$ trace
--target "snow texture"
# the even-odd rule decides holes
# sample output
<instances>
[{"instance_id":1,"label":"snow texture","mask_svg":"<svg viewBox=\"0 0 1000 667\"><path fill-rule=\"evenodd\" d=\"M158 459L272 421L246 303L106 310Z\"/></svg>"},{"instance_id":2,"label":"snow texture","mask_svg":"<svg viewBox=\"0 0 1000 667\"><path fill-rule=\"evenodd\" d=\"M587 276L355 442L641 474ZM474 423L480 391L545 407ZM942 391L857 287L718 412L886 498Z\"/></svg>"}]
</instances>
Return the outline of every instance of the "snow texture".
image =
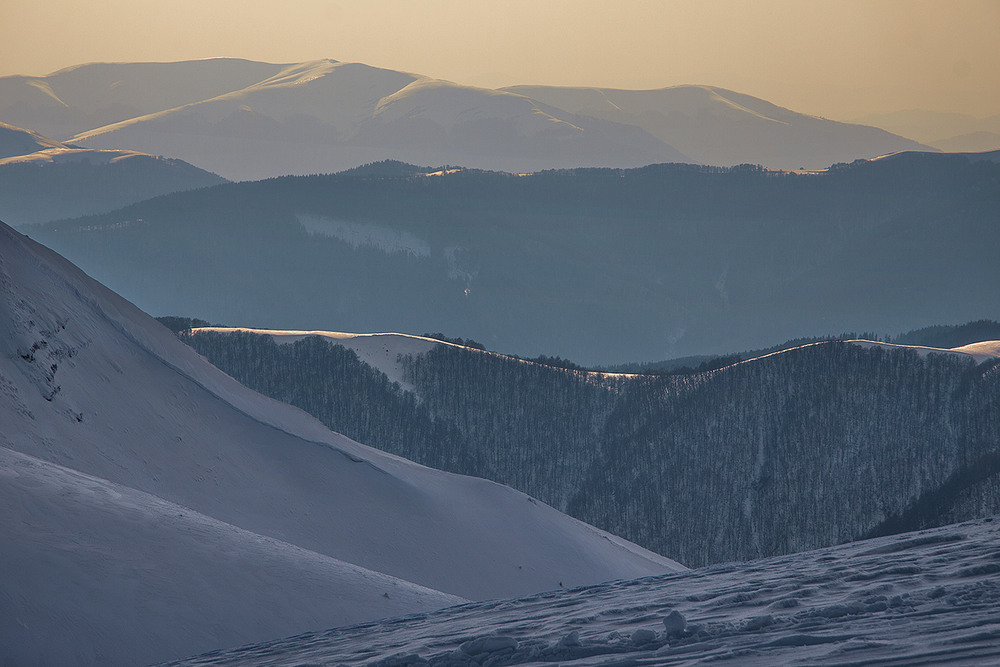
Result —
<instances>
[{"instance_id":1,"label":"snow texture","mask_svg":"<svg viewBox=\"0 0 1000 667\"><path fill-rule=\"evenodd\" d=\"M465 601L229 525L162 499L0 447L0 531L7 543L0 551L5 576L0 584L0 624L4 647L0 652L5 664L144 664L167 655L184 656L196 645L208 649L326 627L333 623L446 607Z\"/></svg>"},{"instance_id":2,"label":"snow texture","mask_svg":"<svg viewBox=\"0 0 1000 667\"><path fill-rule=\"evenodd\" d=\"M691 665L715 662L744 666L797 665L993 665L1000 661L1000 594L998 549L1000 521L989 519L752 562L727 564L689 572L542 594L520 599L462 605L430 613L316 633L204 655L175 663L171 667L219 667L249 664L272 667L298 665L396 665Z\"/></svg>"},{"instance_id":3,"label":"snow texture","mask_svg":"<svg viewBox=\"0 0 1000 667\"><path fill-rule=\"evenodd\" d=\"M298 606L306 627L328 623L321 617L356 622L464 599L488 599L679 570L678 564L568 517L522 493L491 482L439 472L361 445L329 430L303 412L254 393L214 368L165 328L53 252L0 225L0 442L7 472L0 479L4 532L0 551L0 663L129 663L171 659L230 644L231 638L283 634L281 615L288 605ZM334 599L328 585L310 585L317 577L352 582ZM219 576L220 593L192 594ZM267 633L259 627L254 605L267 618ZM142 631L160 620L166 623L150 636ZM372 604L369 596L387 592L389 600ZM73 647L73 654L47 653L58 647ZM265 572L271 581L252 585ZM296 568L268 564L295 561ZM394 597L391 586L409 592Z\"/></svg>"}]
</instances>

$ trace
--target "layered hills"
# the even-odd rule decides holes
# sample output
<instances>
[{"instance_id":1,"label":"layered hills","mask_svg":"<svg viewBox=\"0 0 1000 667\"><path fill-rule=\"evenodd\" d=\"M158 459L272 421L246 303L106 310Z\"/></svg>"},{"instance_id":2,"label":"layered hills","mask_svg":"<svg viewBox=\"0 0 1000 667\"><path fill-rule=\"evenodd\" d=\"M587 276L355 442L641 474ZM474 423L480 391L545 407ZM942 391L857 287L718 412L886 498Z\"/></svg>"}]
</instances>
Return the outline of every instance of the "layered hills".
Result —
<instances>
[{"instance_id":1,"label":"layered hills","mask_svg":"<svg viewBox=\"0 0 1000 667\"><path fill-rule=\"evenodd\" d=\"M58 219L106 212L159 195L225 183L225 179L179 160L127 150L101 150L69 145L31 131L0 122L0 218L13 225L39 223Z\"/></svg>"},{"instance_id":2,"label":"layered hills","mask_svg":"<svg viewBox=\"0 0 1000 667\"><path fill-rule=\"evenodd\" d=\"M332 432L302 412L248 390L207 363L162 326L52 252L4 226L0 228L0 458L0 497L4 505L0 551L0 661L17 663L134 664L160 661L261 638L437 608L467 599L501 597L677 570L679 565L562 514L524 494L495 483L439 472L370 448Z\"/></svg>"},{"instance_id":3,"label":"layered hills","mask_svg":"<svg viewBox=\"0 0 1000 667\"><path fill-rule=\"evenodd\" d=\"M41 133L64 141L88 130L224 94L252 85L277 74L285 66L237 59L219 58L215 59L166 63L96 63L65 68L46 76L0 76L0 120L23 127L30 127Z\"/></svg>"},{"instance_id":4,"label":"layered hills","mask_svg":"<svg viewBox=\"0 0 1000 667\"><path fill-rule=\"evenodd\" d=\"M927 147L886 131L802 115L750 96L707 86L682 86L650 91L524 87L492 90L443 81L416 74L328 60L289 64L216 59L173 63L96 63L63 70L45 77L0 77L0 119L89 147L127 149L177 157L229 178L242 180L292 174L328 173L383 159L521 172L582 166L633 167L659 162L697 162L728 166L747 162L774 168L825 168L832 163Z\"/></svg>"},{"instance_id":5,"label":"layered hills","mask_svg":"<svg viewBox=\"0 0 1000 667\"><path fill-rule=\"evenodd\" d=\"M388 162L331 176L291 177L173 194L103 215L33 227L27 231L155 315L184 314L216 322L276 328L362 331L459 332L496 350L528 357L556 353L587 365L721 353L771 345L775 341L846 330L890 332L993 316L1000 309L997 212L1000 208L1000 164L975 156L905 153L804 174L745 167L726 169L666 164L631 170L563 170L523 176L467 170L432 170Z\"/></svg>"},{"instance_id":6,"label":"layered hills","mask_svg":"<svg viewBox=\"0 0 1000 667\"><path fill-rule=\"evenodd\" d=\"M823 169L835 163L873 157L902 150L927 149L913 140L901 148L901 136L876 127L848 124L795 112L751 96L716 87L686 85L653 90L630 90L541 86L516 86L504 89L577 114L640 127L658 139L675 147L699 163L724 166L746 163L781 169Z\"/></svg>"},{"instance_id":7,"label":"layered hills","mask_svg":"<svg viewBox=\"0 0 1000 667\"><path fill-rule=\"evenodd\" d=\"M976 152L1000 150L1000 115L982 118L967 114L939 112L915 109L879 114L872 114L859 118L855 122L882 128L888 131L906 136L944 151L955 152L971 151Z\"/></svg>"},{"instance_id":8,"label":"layered hills","mask_svg":"<svg viewBox=\"0 0 1000 667\"><path fill-rule=\"evenodd\" d=\"M331 427L389 451L440 468L495 479L535 495L577 517L693 566L791 553L882 534L987 516L1000 511L1000 342L980 343L951 350L860 341L835 341L810 344L704 372L667 375L620 375L561 368L425 338L204 328L183 335L183 339L218 366L252 388L309 411Z\"/></svg>"}]
</instances>

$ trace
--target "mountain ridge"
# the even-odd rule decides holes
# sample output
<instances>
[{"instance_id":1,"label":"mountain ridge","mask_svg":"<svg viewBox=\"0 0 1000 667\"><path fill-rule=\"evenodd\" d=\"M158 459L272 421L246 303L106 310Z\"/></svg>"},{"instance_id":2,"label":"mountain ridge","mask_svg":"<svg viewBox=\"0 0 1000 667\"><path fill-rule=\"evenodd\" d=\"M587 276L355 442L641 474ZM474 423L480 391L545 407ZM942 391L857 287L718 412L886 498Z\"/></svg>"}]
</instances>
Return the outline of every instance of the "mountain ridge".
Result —
<instances>
[{"instance_id":1,"label":"mountain ridge","mask_svg":"<svg viewBox=\"0 0 1000 667\"><path fill-rule=\"evenodd\" d=\"M30 130L0 122L0 218L15 226L41 223L61 218L106 212L163 194L225 183L225 179L180 160L165 158L135 151L90 149L60 142Z\"/></svg>"},{"instance_id":2,"label":"mountain ridge","mask_svg":"<svg viewBox=\"0 0 1000 667\"><path fill-rule=\"evenodd\" d=\"M1000 420L996 407L998 348L996 340L949 350L854 340L812 343L701 372L678 375L631 375L560 368L425 338L268 331L204 328L181 335L184 341L248 386L307 410L332 427L387 450L440 468L499 480L539 497L575 516L692 565L776 555L860 538L907 515L910 529L939 525L942 517L963 521L1000 508L1000 477L991 473L974 479L961 471L994 451ZM919 497L941 497L934 514ZM384 364L372 361L365 347L375 345ZM369 419L374 405L381 419Z\"/></svg>"},{"instance_id":3,"label":"mountain ridge","mask_svg":"<svg viewBox=\"0 0 1000 667\"><path fill-rule=\"evenodd\" d=\"M40 77L0 77L1 118L99 148L126 148L177 157L237 180L292 174L332 172L387 158L421 163L454 164L524 173L543 169L588 166L635 167L658 162L699 162L727 166L746 162L784 169L825 167L832 163L925 146L874 128L845 124L796 113L751 96L711 86L680 86L651 91L585 89L603 97L604 107L581 106L566 98L567 89L541 86L515 86L494 90L432 79L426 76L325 59L292 64L212 60L175 63L90 64ZM173 66L191 82L172 89L164 75ZM145 97L135 92L145 75L161 90ZM371 91L378 78L396 78L394 88ZM353 69L366 75L349 80L337 73ZM632 99L650 97L628 112ZM86 84L95 90L90 96L79 89ZM110 102L102 109L100 94Z\"/></svg>"},{"instance_id":4,"label":"mountain ridge","mask_svg":"<svg viewBox=\"0 0 1000 667\"><path fill-rule=\"evenodd\" d=\"M989 288L999 277L990 253L1000 179L996 164L976 157L908 152L884 159L836 165L819 174L773 172L754 167L717 168L670 164L630 170L594 169L548 171L526 176L459 168L427 178L434 168L377 167L330 176L287 177L171 195L98 217L55 222L25 230L67 255L154 314L184 313L211 321L303 330L459 331L493 349L526 357L555 353L587 365L721 353L850 327L857 331L902 331L942 321L964 321L993 316L998 297ZM315 286L350 284L356 289L332 292ZM151 244L169 251L169 256L150 253ZM253 299L237 298L251 284ZM210 242L209 231L227 243Z\"/></svg>"},{"instance_id":5,"label":"mountain ridge","mask_svg":"<svg viewBox=\"0 0 1000 667\"><path fill-rule=\"evenodd\" d=\"M899 150L935 150L911 140L905 140L906 148L894 149L901 138L883 130L860 125L846 124L792 111L753 96L713 86L683 85L647 90L544 86L535 85L503 88L576 113L635 124L659 139L674 146L700 163L727 166L743 163L759 164L777 169L821 169L834 163L874 157Z\"/></svg>"}]
</instances>

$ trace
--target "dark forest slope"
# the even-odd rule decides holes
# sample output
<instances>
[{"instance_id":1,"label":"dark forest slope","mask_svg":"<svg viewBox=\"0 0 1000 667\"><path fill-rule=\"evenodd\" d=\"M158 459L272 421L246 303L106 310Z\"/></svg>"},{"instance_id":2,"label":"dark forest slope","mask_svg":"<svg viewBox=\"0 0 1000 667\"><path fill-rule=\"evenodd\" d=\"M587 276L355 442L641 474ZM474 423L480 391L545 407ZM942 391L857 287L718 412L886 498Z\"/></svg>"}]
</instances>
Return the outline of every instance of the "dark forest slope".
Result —
<instances>
[{"instance_id":1,"label":"dark forest slope","mask_svg":"<svg viewBox=\"0 0 1000 667\"><path fill-rule=\"evenodd\" d=\"M691 565L766 556L834 544L876 533L936 525L1000 512L1000 371L995 361L976 364L971 356L951 353L920 355L906 348L867 348L844 342L814 344L700 374L681 376L611 376L549 367L476 350L440 345L423 354L402 358L406 380L415 390L407 391L358 359L354 352L316 337L281 346L265 335L201 331L183 338L218 366L254 389L306 409L335 430L429 465L482 476L514 486L594 524Z\"/></svg>"},{"instance_id":2,"label":"dark forest slope","mask_svg":"<svg viewBox=\"0 0 1000 667\"><path fill-rule=\"evenodd\" d=\"M995 260L1000 241L1000 165L953 156L909 154L808 175L777 173L750 167L725 169L663 164L634 170L571 170L527 176L471 171L416 177L399 168L228 185L160 198L104 215L31 228L29 234L59 251L154 315L183 313L203 319L282 328L369 331L458 331L495 349L527 356L556 354L587 364L657 359L763 347L775 341L839 331L903 331L942 322L992 317L1000 310L1000 265Z\"/></svg>"}]
</instances>

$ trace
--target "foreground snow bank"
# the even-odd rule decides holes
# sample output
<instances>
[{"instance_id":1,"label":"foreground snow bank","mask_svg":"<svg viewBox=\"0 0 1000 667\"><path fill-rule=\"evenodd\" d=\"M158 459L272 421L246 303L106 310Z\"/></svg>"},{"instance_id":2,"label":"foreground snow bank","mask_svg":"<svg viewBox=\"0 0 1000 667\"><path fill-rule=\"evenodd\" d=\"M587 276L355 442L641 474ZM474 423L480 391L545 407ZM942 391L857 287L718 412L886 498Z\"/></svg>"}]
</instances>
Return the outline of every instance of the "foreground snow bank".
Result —
<instances>
[{"instance_id":1,"label":"foreground snow bank","mask_svg":"<svg viewBox=\"0 0 1000 667\"><path fill-rule=\"evenodd\" d=\"M563 665L684 665L731 659L738 665L811 664L865 665L870 664L996 664L1000 659L1000 587L997 548L1000 543L1000 521L992 518L925 531L871 540L806 553L545 594L514 600L464 605L422 615L310 634L172 663L177 666L340 664L393 665L518 665L557 662Z\"/></svg>"}]
</instances>

